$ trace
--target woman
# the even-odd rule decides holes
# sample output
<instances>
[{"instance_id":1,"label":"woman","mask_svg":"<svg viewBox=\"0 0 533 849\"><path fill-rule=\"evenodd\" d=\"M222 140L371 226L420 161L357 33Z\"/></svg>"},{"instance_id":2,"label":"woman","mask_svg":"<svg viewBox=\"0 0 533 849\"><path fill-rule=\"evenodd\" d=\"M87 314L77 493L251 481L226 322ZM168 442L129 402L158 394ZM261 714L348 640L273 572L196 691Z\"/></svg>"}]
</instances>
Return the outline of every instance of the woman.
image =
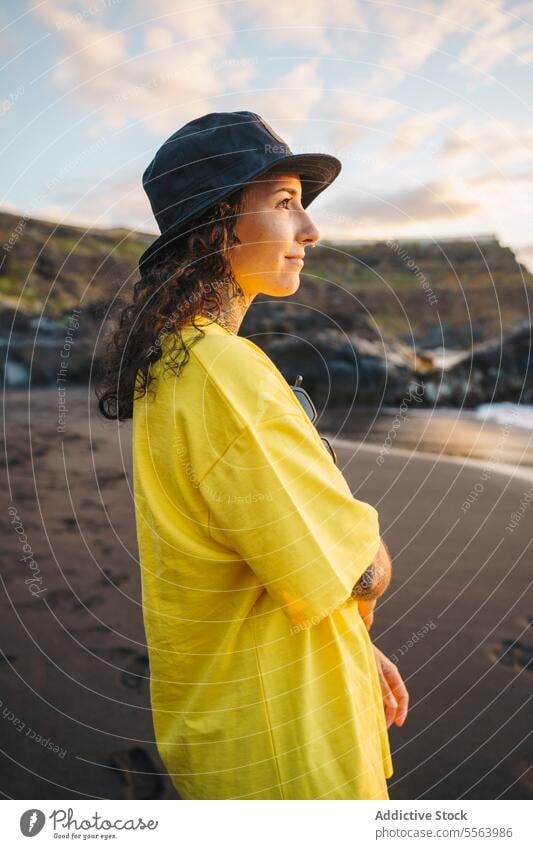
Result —
<instances>
[{"instance_id":1,"label":"woman","mask_svg":"<svg viewBox=\"0 0 533 849\"><path fill-rule=\"evenodd\" d=\"M393 772L386 726L404 723L408 693L395 666L373 647L369 635L375 601L390 582L390 561L380 539L377 511L355 498L283 376L260 348L236 333L256 294L284 297L297 291L306 248L315 247L319 234L305 208L339 174L339 160L323 154L293 155L280 137L254 112L208 114L178 130L158 152L142 178L163 235L142 255L133 304L123 310L99 393L101 412L109 418L133 418L134 495L142 581L143 613L149 654L151 700L158 751L180 796L187 799L388 799L386 780Z\"/></svg>"}]
</instances>

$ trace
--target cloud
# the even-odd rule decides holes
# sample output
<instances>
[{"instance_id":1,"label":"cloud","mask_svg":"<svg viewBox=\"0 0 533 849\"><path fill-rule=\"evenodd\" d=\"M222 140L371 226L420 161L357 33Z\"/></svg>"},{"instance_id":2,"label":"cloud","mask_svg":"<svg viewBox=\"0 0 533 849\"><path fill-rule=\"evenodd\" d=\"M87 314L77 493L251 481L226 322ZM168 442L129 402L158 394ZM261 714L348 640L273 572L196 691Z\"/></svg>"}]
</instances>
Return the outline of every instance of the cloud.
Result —
<instances>
[{"instance_id":1,"label":"cloud","mask_svg":"<svg viewBox=\"0 0 533 849\"><path fill-rule=\"evenodd\" d=\"M456 5L452 2L447 4L422 0L414 6L403 6L391 4L379 4L375 5L376 27L382 37L383 51L376 61L376 68L364 84L368 91L386 91L398 86L408 75L415 74L441 46L445 40L456 28L457 24L449 14L449 7Z\"/></svg>"},{"instance_id":2,"label":"cloud","mask_svg":"<svg viewBox=\"0 0 533 849\"><path fill-rule=\"evenodd\" d=\"M533 274L533 244L527 244L529 245L515 246L513 249L516 257L520 263L524 265L529 272Z\"/></svg>"},{"instance_id":3,"label":"cloud","mask_svg":"<svg viewBox=\"0 0 533 849\"><path fill-rule=\"evenodd\" d=\"M531 196L533 185L533 171L529 169L521 172L488 172L464 180L465 187L469 194L479 202L496 223L495 228L509 239L516 241L524 240L524 233L528 239L531 231L530 223L531 217Z\"/></svg>"},{"instance_id":4,"label":"cloud","mask_svg":"<svg viewBox=\"0 0 533 849\"><path fill-rule=\"evenodd\" d=\"M454 10L460 22L469 26L471 35L467 43L459 52L455 61L450 64L450 70L463 72L479 81L479 75L486 75L505 60L512 58L519 62L523 62L533 46L533 37L530 24L521 18L521 12L531 17L531 4L524 4L520 7L505 9L501 0L489 3L484 0L472 0L461 7L461 3L456 0Z\"/></svg>"},{"instance_id":5,"label":"cloud","mask_svg":"<svg viewBox=\"0 0 533 849\"><path fill-rule=\"evenodd\" d=\"M434 181L419 187L408 188L380 197L356 198L346 195L336 201L334 209L326 218L333 223L338 215L340 224L342 218L349 219L356 228L384 228L410 226L414 224L424 225L430 222L454 221L466 218L478 212L481 208L477 202L461 196L455 185L446 181Z\"/></svg>"},{"instance_id":6,"label":"cloud","mask_svg":"<svg viewBox=\"0 0 533 849\"><path fill-rule=\"evenodd\" d=\"M49 27L50 33L63 42L66 48L60 60L56 65L56 76L66 75L65 69L71 61L79 58L97 70L108 64L121 62L127 57L126 40L124 33L109 30L96 20L85 14L82 8L76 11L76 5L65 0L56 0L56 2L45 2L34 7L32 11L44 23Z\"/></svg>"},{"instance_id":7,"label":"cloud","mask_svg":"<svg viewBox=\"0 0 533 849\"><path fill-rule=\"evenodd\" d=\"M150 51L154 51L156 52L169 49L173 46L174 40L173 34L171 30L162 26L150 26L145 30L144 39L145 47Z\"/></svg>"},{"instance_id":8,"label":"cloud","mask_svg":"<svg viewBox=\"0 0 533 849\"><path fill-rule=\"evenodd\" d=\"M321 101L323 94L322 81L319 72L318 59L298 64L283 76L272 81L271 87L265 92L244 93L239 99L239 108L258 112L285 140L290 147L294 147L294 140L297 134L310 120L313 108Z\"/></svg>"},{"instance_id":9,"label":"cloud","mask_svg":"<svg viewBox=\"0 0 533 849\"><path fill-rule=\"evenodd\" d=\"M311 48L321 55L328 55L340 50L351 56L358 52L362 38L358 37L357 29L365 26L364 10L366 5L355 0L307 0L304 6L297 7L292 3L276 3L271 0L247 0L238 9L238 14L246 25L261 28L261 34L269 43L274 45L288 43L296 45L300 48Z\"/></svg>"},{"instance_id":10,"label":"cloud","mask_svg":"<svg viewBox=\"0 0 533 849\"><path fill-rule=\"evenodd\" d=\"M533 181L533 171L528 171L512 173L513 172L486 172L475 177L469 178L466 182L471 186L475 186L490 189L494 187L505 186L517 186L527 188Z\"/></svg>"},{"instance_id":11,"label":"cloud","mask_svg":"<svg viewBox=\"0 0 533 849\"><path fill-rule=\"evenodd\" d=\"M415 151L419 148L427 146L436 130L442 124L461 112L463 108L460 104L453 104L437 110L419 114L412 117L401 123L396 130L392 139L383 152L379 155L378 159L385 164L391 163L399 158Z\"/></svg>"},{"instance_id":12,"label":"cloud","mask_svg":"<svg viewBox=\"0 0 533 849\"><path fill-rule=\"evenodd\" d=\"M95 185L86 181L71 182L68 186L49 194L47 205L42 207L33 215L85 227L106 228L119 227L145 232L158 233L158 229L147 197L143 189L140 174L130 173L104 177L101 182Z\"/></svg>"},{"instance_id":13,"label":"cloud","mask_svg":"<svg viewBox=\"0 0 533 849\"><path fill-rule=\"evenodd\" d=\"M533 161L533 126L526 124L492 118L484 121L467 122L456 128L449 136L440 148L439 156L448 166L452 161L456 165L481 165L503 166L515 163L524 164Z\"/></svg>"},{"instance_id":14,"label":"cloud","mask_svg":"<svg viewBox=\"0 0 533 849\"><path fill-rule=\"evenodd\" d=\"M455 56L449 60L448 69L466 75L479 83L481 75L486 75L504 60L512 57L518 62L526 62L533 52L533 32L528 21L531 16L531 3L525 3L515 9L505 10L502 0L466 0L423 0L411 6L381 3L374 6L376 21L374 29L381 31L384 48L376 63L376 68L366 82L367 90L386 91L397 86L408 76L417 74L431 56L440 51L444 53L447 40L454 36L453 52ZM464 42L463 46L456 47L459 39Z\"/></svg>"},{"instance_id":15,"label":"cloud","mask_svg":"<svg viewBox=\"0 0 533 849\"><path fill-rule=\"evenodd\" d=\"M155 135L168 134L195 115L214 111L213 98L226 93L228 88L246 85L256 73L257 63L228 61L227 55L232 43L232 35L223 6L216 3L195 8L186 0L150 0L150 21L138 29L134 28L135 16L147 12L135 4L129 6L128 27L143 35L144 49L133 55L133 34L114 30L87 13L79 3L71 0L56 0L35 5L33 12L50 31L59 47L53 77L65 96L79 108L96 112L97 117L92 119L92 133L97 132L98 124L102 128L120 129L132 121L140 121Z\"/></svg>"},{"instance_id":16,"label":"cloud","mask_svg":"<svg viewBox=\"0 0 533 849\"><path fill-rule=\"evenodd\" d=\"M332 147L339 152L361 140L367 135L369 127L373 127L395 117L405 111L405 107L398 101L378 95L368 95L357 90L353 92L338 92L332 96L331 105L325 104L325 109L336 119L334 127L330 133L330 139Z\"/></svg>"}]
</instances>

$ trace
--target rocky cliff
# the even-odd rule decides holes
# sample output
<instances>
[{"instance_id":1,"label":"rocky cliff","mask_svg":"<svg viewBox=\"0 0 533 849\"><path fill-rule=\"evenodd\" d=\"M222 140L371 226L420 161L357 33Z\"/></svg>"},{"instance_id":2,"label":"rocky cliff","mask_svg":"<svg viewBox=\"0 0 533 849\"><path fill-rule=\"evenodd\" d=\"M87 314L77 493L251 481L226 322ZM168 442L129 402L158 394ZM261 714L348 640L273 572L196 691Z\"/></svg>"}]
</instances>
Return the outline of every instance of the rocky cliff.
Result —
<instances>
[{"instance_id":1,"label":"rocky cliff","mask_svg":"<svg viewBox=\"0 0 533 849\"><path fill-rule=\"evenodd\" d=\"M425 382L424 404L470 404L493 400L533 400L528 340L530 331L529 307L533 294L533 278L509 250L492 237L474 240L410 241L341 244L326 242L308 253L300 287L294 295L279 300L258 295L240 330L267 351L290 381L299 373L319 402L397 403L413 386ZM91 230L0 213L0 338L8 385L25 385L31 372L32 384L55 383L65 339L70 346L69 380L87 381L93 358L98 355L102 331L127 299L137 272L137 258L154 237L121 229Z\"/></svg>"}]
</instances>

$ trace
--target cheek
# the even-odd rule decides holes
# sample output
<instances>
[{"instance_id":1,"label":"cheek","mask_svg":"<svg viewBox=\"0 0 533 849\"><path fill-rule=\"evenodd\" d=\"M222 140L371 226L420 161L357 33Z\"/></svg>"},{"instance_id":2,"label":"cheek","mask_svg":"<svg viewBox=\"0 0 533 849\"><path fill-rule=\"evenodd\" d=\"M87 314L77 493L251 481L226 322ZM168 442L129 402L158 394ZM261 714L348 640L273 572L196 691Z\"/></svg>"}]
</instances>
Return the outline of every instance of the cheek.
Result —
<instances>
[{"instance_id":1,"label":"cheek","mask_svg":"<svg viewBox=\"0 0 533 849\"><path fill-rule=\"evenodd\" d=\"M292 243L292 228L289 215L274 211L267 210L250 215L240 222L241 226L237 227L237 234L242 244L240 250L241 254L251 252L265 254L279 253Z\"/></svg>"}]
</instances>

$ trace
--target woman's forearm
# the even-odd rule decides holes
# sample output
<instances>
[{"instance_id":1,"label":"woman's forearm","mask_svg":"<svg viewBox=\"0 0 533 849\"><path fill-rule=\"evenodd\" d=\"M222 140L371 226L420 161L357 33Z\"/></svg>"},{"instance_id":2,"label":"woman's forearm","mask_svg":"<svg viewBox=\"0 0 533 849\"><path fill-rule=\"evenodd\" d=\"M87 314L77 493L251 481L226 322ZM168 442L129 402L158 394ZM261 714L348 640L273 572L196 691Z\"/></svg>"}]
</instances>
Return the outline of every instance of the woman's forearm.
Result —
<instances>
[{"instance_id":1,"label":"woman's forearm","mask_svg":"<svg viewBox=\"0 0 533 849\"><path fill-rule=\"evenodd\" d=\"M391 578L391 571L392 567L390 555L386 545L381 538L378 551L374 560L361 576L353 588L351 596L359 600L374 600L378 598L385 592L389 585Z\"/></svg>"}]
</instances>

